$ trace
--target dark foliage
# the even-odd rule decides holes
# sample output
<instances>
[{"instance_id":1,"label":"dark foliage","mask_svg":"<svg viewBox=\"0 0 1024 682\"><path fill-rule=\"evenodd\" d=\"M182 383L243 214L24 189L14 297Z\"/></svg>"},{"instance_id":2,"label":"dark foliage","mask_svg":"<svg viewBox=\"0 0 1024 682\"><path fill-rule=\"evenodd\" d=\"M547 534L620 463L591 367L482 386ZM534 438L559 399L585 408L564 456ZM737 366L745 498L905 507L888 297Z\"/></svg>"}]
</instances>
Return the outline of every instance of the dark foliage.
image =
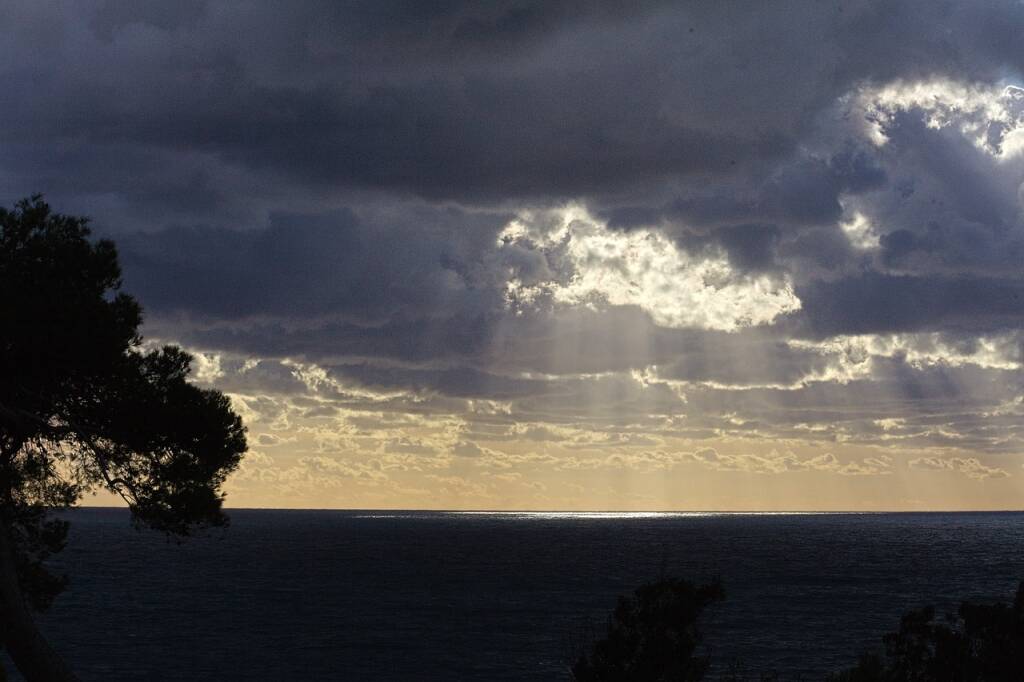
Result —
<instances>
[{"instance_id":1,"label":"dark foliage","mask_svg":"<svg viewBox=\"0 0 1024 682\"><path fill-rule=\"evenodd\" d=\"M929 607L909 612L902 617L899 630L883 637L884 651L880 653L865 653L854 668L831 676L831 682L1019 682L1024 679L1024 582L1022 582L1011 605L1002 604L986 605L963 602L955 616L951 614L944 623L936 620L934 609Z\"/></svg>"},{"instance_id":2,"label":"dark foliage","mask_svg":"<svg viewBox=\"0 0 1024 682\"><path fill-rule=\"evenodd\" d=\"M707 606L724 599L724 591L718 583L698 587L686 580L667 578L640 586L632 596L621 596L609 622L605 637L594 644L591 651L583 653L572 667L572 678L578 682L688 682L702 679L709 665L708 657L695 655L703 637L697 627L698 618Z\"/></svg>"},{"instance_id":3,"label":"dark foliage","mask_svg":"<svg viewBox=\"0 0 1024 682\"><path fill-rule=\"evenodd\" d=\"M63 548L68 524L50 516L50 511L74 505L90 488L103 487L126 499L138 523L176 534L225 523L221 485L246 450L245 429L224 395L189 384L190 356L176 347L144 349L139 331L141 308L133 298L120 292L120 271L115 247L109 240L92 241L86 219L55 214L39 196L19 202L12 210L0 209L0 527L11 543L22 591L33 606L44 609L64 585L64 579L50 574L43 565L47 557Z\"/></svg>"}]
</instances>

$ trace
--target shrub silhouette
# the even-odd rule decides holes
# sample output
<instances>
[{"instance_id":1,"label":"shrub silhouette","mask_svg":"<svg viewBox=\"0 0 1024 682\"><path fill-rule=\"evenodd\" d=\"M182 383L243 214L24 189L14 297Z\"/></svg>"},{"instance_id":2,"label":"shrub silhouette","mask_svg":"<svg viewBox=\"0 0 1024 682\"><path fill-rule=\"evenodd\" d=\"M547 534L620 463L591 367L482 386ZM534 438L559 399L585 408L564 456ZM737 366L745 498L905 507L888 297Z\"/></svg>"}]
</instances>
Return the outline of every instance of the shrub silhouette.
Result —
<instances>
[{"instance_id":1,"label":"shrub silhouette","mask_svg":"<svg viewBox=\"0 0 1024 682\"><path fill-rule=\"evenodd\" d=\"M1024 682L1024 582L1020 584L1012 604L977 604L963 601L957 613L939 622L932 606L904 613L898 631L883 635L883 651L864 653L853 668L826 676L827 682ZM621 597L608 623L605 636L579 657L570 671L576 682L666 682L702 680L710 665L710 657L695 655L703 638L697 627L700 614L711 604L724 598L723 588L717 583L699 587L681 579L664 579L638 587L632 596ZM732 668L720 672L722 682L800 680L803 676L781 677L774 672L747 674L736 661Z\"/></svg>"},{"instance_id":2,"label":"shrub silhouette","mask_svg":"<svg viewBox=\"0 0 1024 682\"><path fill-rule=\"evenodd\" d=\"M17 667L30 681L75 679L72 674L35 627L29 608L44 609L64 586L64 578L50 574L43 562L64 546L68 523L50 516L50 510L71 507L87 491L100 486L125 498L137 523L182 536L199 527L224 524L221 485L246 450L244 427L223 394L189 384L190 356L175 346L145 351L139 331L141 308L133 298L121 292L117 251L110 240L91 241L86 219L55 214L38 196L19 202L12 210L0 209L0 577L0 637Z\"/></svg>"},{"instance_id":3,"label":"shrub silhouette","mask_svg":"<svg viewBox=\"0 0 1024 682\"><path fill-rule=\"evenodd\" d=\"M902 617L899 630L883 636L884 652L863 654L857 666L829 677L831 682L1021 682L1024 678L1024 582L1021 582L1012 604L983 605L963 602L955 616L950 616L946 622L936 622L934 608L927 607L909 612Z\"/></svg>"},{"instance_id":4,"label":"shrub silhouette","mask_svg":"<svg viewBox=\"0 0 1024 682\"><path fill-rule=\"evenodd\" d=\"M694 655L703 638L697 627L698 618L707 606L724 598L724 591L719 583L697 586L683 579L668 578L642 585L630 596L621 596L608 624L605 637L594 644L590 652L583 652L572 668L572 678L578 682L656 682L694 681L702 679L709 665L709 658Z\"/></svg>"}]
</instances>

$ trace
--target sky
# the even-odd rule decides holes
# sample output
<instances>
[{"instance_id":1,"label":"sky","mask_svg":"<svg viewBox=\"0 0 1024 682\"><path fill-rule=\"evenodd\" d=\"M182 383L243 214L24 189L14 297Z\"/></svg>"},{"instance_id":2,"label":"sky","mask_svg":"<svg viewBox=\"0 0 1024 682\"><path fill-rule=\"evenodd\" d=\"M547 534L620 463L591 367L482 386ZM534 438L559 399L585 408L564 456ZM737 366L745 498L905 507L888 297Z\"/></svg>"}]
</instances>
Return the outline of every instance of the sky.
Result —
<instances>
[{"instance_id":1,"label":"sky","mask_svg":"<svg viewBox=\"0 0 1024 682\"><path fill-rule=\"evenodd\" d=\"M41 192L57 212L91 216L94 234L117 241L126 289L143 303L148 343L178 343L195 354L195 382L225 391L248 426L251 450L226 487L230 506L332 508L731 510L1018 509L1024 507L1024 48L1024 3L995 0L868 2L420 2L413 0L272 3L126 0L0 1L0 203Z\"/></svg>"}]
</instances>

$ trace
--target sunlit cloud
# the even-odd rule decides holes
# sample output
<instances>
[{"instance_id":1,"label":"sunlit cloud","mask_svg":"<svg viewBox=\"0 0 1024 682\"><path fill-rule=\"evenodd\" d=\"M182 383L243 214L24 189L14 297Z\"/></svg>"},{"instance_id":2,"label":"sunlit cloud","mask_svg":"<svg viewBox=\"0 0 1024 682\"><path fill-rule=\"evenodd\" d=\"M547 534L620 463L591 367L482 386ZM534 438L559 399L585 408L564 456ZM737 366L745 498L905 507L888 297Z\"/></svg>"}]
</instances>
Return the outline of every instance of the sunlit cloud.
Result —
<instances>
[{"instance_id":1,"label":"sunlit cloud","mask_svg":"<svg viewBox=\"0 0 1024 682\"><path fill-rule=\"evenodd\" d=\"M1014 85L1000 86L960 82L940 78L920 81L897 81L878 86L866 86L857 91L856 102L863 112L864 120L870 124L871 137L879 145L889 141L885 131L900 112L915 110L922 112L928 127L936 130L952 126L979 148L997 157L1008 158L1020 151L1020 136L1024 130L1024 89Z\"/></svg>"},{"instance_id":2,"label":"sunlit cloud","mask_svg":"<svg viewBox=\"0 0 1024 682\"><path fill-rule=\"evenodd\" d=\"M862 214L855 211L849 220L840 223L840 227L852 246L864 250L873 249L879 247L879 237L868 219Z\"/></svg>"},{"instance_id":3,"label":"sunlit cloud","mask_svg":"<svg viewBox=\"0 0 1024 682\"><path fill-rule=\"evenodd\" d=\"M766 324L801 307L786 277L752 276L733 271L725 254L693 256L685 252L664 235L654 230L613 231L578 206L571 206L559 213L517 218L499 236L502 246L535 253L544 258L543 274L532 272L526 281L517 276L509 280L508 295L511 304L528 305L547 298L556 304L572 306L635 305L647 312L658 325L671 328L697 328L729 331Z\"/></svg>"}]
</instances>

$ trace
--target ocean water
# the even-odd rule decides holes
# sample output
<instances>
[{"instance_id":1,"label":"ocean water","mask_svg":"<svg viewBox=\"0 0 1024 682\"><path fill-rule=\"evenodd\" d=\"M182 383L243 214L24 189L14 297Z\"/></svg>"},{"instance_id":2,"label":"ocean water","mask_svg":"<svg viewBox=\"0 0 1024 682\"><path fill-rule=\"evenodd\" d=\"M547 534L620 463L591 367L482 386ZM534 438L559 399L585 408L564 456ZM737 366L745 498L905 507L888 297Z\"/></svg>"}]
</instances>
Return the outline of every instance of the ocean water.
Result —
<instances>
[{"instance_id":1,"label":"ocean water","mask_svg":"<svg viewBox=\"0 0 1024 682\"><path fill-rule=\"evenodd\" d=\"M719 668L738 659L747 670L805 674L803 679L819 679L827 671L852 664L860 650L876 645L906 609L929 603L953 610L961 599L1009 600L1024 574L1024 513L923 514L641 515L232 510L232 525L224 532L175 544L154 533L133 531L123 510L87 509L72 511L71 541L56 563L72 577L71 585L41 622L47 637L86 680L564 680L574 643L590 625L604 622L618 595L664 573L702 580L721 577L728 599L711 610L705 623L706 643Z\"/></svg>"}]
</instances>

